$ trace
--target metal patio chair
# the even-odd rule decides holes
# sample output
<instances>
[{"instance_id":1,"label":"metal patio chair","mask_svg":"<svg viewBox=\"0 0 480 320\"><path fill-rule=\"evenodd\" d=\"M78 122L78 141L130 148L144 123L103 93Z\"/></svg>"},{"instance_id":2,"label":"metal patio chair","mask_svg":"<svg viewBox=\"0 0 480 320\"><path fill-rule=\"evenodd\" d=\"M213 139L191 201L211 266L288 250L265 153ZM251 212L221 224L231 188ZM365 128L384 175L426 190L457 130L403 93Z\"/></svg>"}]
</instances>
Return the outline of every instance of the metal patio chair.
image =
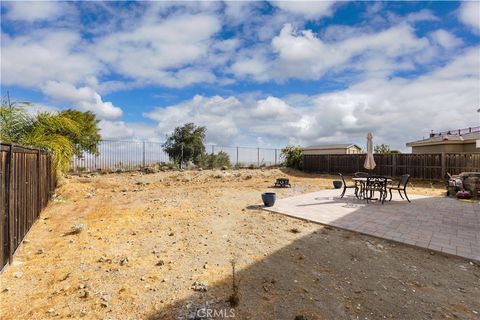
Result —
<instances>
[{"instance_id":1,"label":"metal patio chair","mask_svg":"<svg viewBox=\"0 0 480 320\"><path fill-rule=\"evenodd\" d=\"M365 172L355 172L354 175L354 177L359 178L367 178L369 175L369 173Z\"/></svg>"},{"instance_id":2,"label":"metal patio chair","mask_svg":"<svg viewBox=\"0 0 480 320\"><path fill-rule=\"evenodd\" d=\"M344 177L342 173L338 173L339 176L341 177L343 185L343 190L341 194L341 198L343 198L346 192L346 190L350 188L355 189L355 195L358 199L358 192L359 188L358 188L357 184L351 185L347 185Z\"/></svg>"},{"instance_id":3,"label":"metal patio chair","mask_svg":"<svg viewBox=\"0 0 480 320\"><path fill-rule=\"evenodd\" d=\"M393 186L389 187L388 188L390 194L390 198L389 201L393 200L392 199L392 190L397 190L403 201L404 197L402 195L401 191L403 191L404 195L408 202L411 202L408 197L406 191L406 190L410 176L409 174L405 174L403 175L402 175L399 181L397 186Z\"/></svg>"},{"instance_id":4,"label":"metal patio chair","mask_svg":"<svg viewBox=\"0 0 480 320\"><path fill-rule=\"evenodd\" d=\"M379 176L369 176L368 178L367 176L367 181L364 187L364 197L367 201L367 203L371 200L376 200L381 201L382 205L383 204L387 196L387 186L388 178ZM379 192L379 196L378 198L374 198L375 194L375 192Z\"/></svg>"}]
</instances>

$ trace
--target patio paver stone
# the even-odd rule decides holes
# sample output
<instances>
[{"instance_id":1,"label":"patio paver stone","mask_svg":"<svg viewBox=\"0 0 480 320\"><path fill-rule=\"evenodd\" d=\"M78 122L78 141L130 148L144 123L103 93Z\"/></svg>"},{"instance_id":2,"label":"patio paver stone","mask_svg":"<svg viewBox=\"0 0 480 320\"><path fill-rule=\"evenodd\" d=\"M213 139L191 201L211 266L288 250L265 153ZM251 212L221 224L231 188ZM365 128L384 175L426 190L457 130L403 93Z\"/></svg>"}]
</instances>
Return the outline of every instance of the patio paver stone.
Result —
<instances>
[{"instance_id":1,"label":"patio paver stone","mask_svg":"<svg viewBox=\"0 0 480 320\"><path fill-rule=\"evenodd\" d=\"M390 202L383 204L376 202L367 203L350 195L340 198L339 190L323 190L289 198L279 199L273 207L264 207L265 210L319 223L391 240L480 261L480 202L470 203L461 202L451 198L410 195L411 203L401 200L398 195Z\"/></svg>"}]
</instances>

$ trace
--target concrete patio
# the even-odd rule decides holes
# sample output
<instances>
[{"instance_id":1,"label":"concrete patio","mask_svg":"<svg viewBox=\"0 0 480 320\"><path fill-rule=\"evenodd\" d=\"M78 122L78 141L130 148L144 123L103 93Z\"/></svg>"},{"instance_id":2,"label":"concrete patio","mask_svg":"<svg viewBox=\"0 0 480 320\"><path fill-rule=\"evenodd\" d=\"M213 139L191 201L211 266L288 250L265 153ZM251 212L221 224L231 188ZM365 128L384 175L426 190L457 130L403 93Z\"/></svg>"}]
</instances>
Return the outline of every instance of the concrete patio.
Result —
<instances>
[{"instance_id":1,"label":"concrete patio","mask_svg":"<svg viewBox=\"0 0 480 320\"><path fill-rule=\"evenodd\" d=\"M480 203L466 203L450 198L409 195L412 203L402 200L397 194L390 203L386 201L383 205L377 202L367 204L365 201L356 199L353 195L347 193L344 198L339 198L340 190L323 190L318 192L310 193L284 199L278 199L276 205L265 210L340 228L395 241L480 261Z\"/></svg>"}]
</instances>

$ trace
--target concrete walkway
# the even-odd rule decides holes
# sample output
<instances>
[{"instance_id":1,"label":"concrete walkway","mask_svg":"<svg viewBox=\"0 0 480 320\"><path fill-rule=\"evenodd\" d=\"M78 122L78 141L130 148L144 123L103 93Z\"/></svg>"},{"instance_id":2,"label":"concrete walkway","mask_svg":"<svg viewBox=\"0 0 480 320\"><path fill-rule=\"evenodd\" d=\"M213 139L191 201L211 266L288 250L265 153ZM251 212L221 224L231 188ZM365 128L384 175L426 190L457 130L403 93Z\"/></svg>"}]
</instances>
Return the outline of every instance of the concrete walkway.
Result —
<instances>
[{"instance_id":1,"label":"concrete walkway","mask_svg":"<svg viewBox=\"0 0 480 320\"><path fill-rule=\"evenodd\" d=\"M339 190L323 190L321 191L278 200L274 206L264 210L285 214L290 216L383 238L480 261L480 203L466 203L450 198L409 195L412 203L401 200L397 193L392 202L366 204L365 201L356 199L353 195L346 195L342 200Z\"/></svg>"}]
</instances>

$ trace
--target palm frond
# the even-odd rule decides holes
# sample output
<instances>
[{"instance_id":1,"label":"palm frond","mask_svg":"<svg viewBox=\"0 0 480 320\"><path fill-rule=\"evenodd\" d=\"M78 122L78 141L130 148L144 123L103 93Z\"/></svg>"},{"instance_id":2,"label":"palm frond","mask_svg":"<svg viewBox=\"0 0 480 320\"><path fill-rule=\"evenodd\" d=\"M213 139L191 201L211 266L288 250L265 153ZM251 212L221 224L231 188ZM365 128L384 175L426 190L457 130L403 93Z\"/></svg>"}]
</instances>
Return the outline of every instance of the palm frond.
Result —
<instances>
[{"instance_id":1,"label":"palm frond","mask_svg":"<svg viewBox=\"0 0 480 320\"><path fill-rule=\"evenodd\" d=\"M0 140L10 142L15 142L19 140L29 129L34 121L32 118L24 108L13 105L2 104L0 107Z\"/></svg>"},{"instance_id":2,"label":"palm frond","mask_svg":"<svg viewBox=\"0 0 480 320\"><path fill-rule=\"evenodd\" d=\"M52 152L55 169L59 172L63 172L67 170L70 162L75 152L75 144L69 137L69 135L81 135L81 131L78 125L71 119L58 114L53 114L44 112L37 115L35 125L22 137L21 142L24 145L32 146L46 149Z\"/></svg>"}]
</instances>

